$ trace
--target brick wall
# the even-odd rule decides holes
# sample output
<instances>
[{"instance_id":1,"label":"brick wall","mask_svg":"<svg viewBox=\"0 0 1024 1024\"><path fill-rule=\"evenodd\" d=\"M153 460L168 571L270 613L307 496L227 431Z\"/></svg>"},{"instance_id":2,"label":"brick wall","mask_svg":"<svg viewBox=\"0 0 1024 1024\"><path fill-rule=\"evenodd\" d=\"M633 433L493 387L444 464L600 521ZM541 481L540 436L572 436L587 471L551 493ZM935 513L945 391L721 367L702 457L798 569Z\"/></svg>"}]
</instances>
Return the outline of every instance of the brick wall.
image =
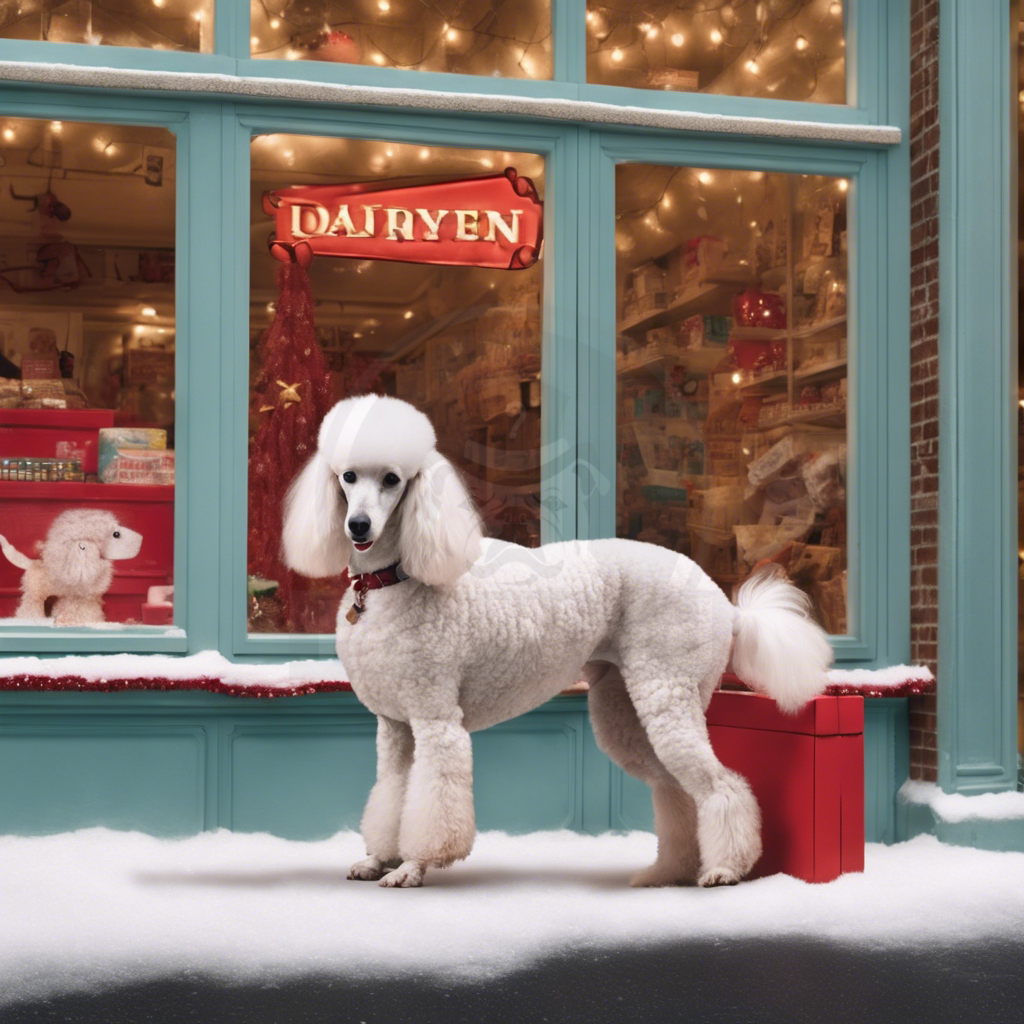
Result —
<instances>
[{"instance_id":1,"label":"brick wall","mask_svg":"<svg viewBox=\"0 0 1024 1024\"><path fill-rule=\"evenodd\" d=\"M938 614L937 566L938 540L938 310L939 306L938 199L939 150L938 91L938 0L911 0L911 312L911 652L914 663L924 663L936 670ZM910 700L910 754L912 779L937 780L936 722L936 697L930 695Z\"/></svg>"}]
</instances>

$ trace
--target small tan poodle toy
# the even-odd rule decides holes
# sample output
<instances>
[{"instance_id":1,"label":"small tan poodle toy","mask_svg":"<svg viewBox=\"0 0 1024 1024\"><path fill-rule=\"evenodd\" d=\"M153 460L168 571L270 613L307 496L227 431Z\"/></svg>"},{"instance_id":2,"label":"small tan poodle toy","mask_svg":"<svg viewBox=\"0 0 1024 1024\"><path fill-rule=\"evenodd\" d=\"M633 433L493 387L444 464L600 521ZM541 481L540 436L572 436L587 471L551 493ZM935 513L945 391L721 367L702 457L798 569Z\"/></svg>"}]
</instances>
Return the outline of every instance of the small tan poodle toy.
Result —
<instances>
[{"instance_id":1,"label":"small tan poodle toy","mask_svg":"<svg viewBox=\"0 0 1024 1024\"><path fill-rule=\"evenodd\" d=\"M86 625L105 621L101 599L112 582L113 572L112 561L130 559L139 553L143 536L121 525L112 513L95 509L68 510L57 516L51 525L37 560L29 559L0 534L0 548L11 563L24 570L21 586L22 598L15 613L15 618L46 619L45 604L48 598L56 598L51 612L54 624L60 626Z\"/></svg>"}]
</instances>

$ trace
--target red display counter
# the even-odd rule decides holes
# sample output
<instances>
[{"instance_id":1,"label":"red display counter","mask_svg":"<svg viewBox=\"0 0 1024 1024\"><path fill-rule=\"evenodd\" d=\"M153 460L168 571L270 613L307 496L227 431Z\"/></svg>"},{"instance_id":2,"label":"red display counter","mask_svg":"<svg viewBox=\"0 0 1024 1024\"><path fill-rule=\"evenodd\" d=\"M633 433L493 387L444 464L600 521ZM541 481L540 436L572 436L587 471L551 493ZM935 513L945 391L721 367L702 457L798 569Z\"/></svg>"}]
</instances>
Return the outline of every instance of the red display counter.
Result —
<instances>
[{"instance_id":1,"label":"red display counter","mask_svg":"<svg viewBox=\"0 0 1024 1024\"><path fill-rule=\"evenodd\" d=\"M99 409L65 410L35 409L0 409L0 458L76 458L81 461L84 474L96 474L98 469L98 430L114 426L114 411ZM60 443L69 446L67 455L57 450Z\"/></svg>"}]
</instances>

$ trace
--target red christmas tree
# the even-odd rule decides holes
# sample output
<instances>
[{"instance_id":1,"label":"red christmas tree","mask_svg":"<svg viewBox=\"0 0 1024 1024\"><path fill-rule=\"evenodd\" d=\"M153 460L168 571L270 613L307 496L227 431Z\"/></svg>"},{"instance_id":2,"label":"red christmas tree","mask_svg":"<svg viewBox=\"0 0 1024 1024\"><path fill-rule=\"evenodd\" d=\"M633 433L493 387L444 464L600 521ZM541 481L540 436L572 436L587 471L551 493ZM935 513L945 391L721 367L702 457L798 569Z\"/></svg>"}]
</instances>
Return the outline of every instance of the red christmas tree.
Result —
<instances>
[{"instance_id":1,"label":"red christmas tree","mask_svg":"<svg viewBox=\"0 0 1024 1024\"><path fill-rule=\"evenodd\" d=\"M331 404L331 389L324 355L315 335L312 292L306 268L293 261L281 263L277 273L279 295L274 318L258 346L259 373L253 385L251 413L260 423L250 442L248 502L248 573L278 581L278 593L289 630L298 627L299 610L294 603L295 575L280 562L283 502L289 484L315 450L320 425Z\"/></svg>"}]
</instances>

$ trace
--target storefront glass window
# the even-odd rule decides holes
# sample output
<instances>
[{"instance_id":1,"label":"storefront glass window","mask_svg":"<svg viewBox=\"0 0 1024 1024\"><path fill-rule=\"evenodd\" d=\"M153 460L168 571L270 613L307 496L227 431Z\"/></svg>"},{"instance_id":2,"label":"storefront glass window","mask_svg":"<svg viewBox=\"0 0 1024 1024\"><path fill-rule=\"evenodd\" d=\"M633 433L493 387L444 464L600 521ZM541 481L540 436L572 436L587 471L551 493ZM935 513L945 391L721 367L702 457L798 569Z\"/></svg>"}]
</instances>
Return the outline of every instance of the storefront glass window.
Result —
<instances>
[{"instance_id":1,"label":"storefront glass window","mask_svg":"<svg viewBox=\"0 0 1024 1024\"><path fill-rule=\"evenodd\" d=\"M164 625L172 622L175 442L175 139L163 128L7 118L0 121L5 188L0 195L0 463L0 531L6 539L0 559L0 620L60 626L93 626L106 622Z\"/></svg>"},{"instance_id":2,"label":"storefront glass window","mask_svg":"<svg viewBox=\"0 0 1024 1024\"><path fill-rule=\"evenodd\" d=\"M587 80L592 83L639 88L749 96L838 104L846 103L844 12L843 0L668 0L640 5L629 0L587 0Z\"/></svg>"},{"instance_id":3,"label":"storefront glass window","mask_svg":"<svg viewBox=\"0 0 1024 1024\"><path fill-rule=\"evenodd\" d=\"M132 47L208 53L213 51L214 0L98 0L68 0L53 2L46 0L24 0L0 5L0 38Z\"/></svg>"},{"instance_id":4,"label":"storefront glass window","mask_svg":"<svg viewBox=\"0 0 1024 1024\"><path fill-rule=\"evenodd\" d=\"M260 524L309 454L323 411L344 397L372 392L405 398L430 416L438 434L438 449L461 469L492 536L530 546L540 543L540 370L543 261L541 243L544 161L535 154L270 134L252 142L251 212L249 543L249 631L333 633L341 579L310 580L284 571ZM267 244L272 235L286 261L289 247L311 244L311 317L302 312L301 286L285 279L299 272L274 258Z\"/></svg>"},{"instance_id":5,"label":"storefront glass window","mask_svg":"<svg viewBox=\"0 0 1024 1024\"><path fill-rule=\"evenodd\" d=\"M251 7L252 57L306 60L509 78L548 79L552 77L551 0L442 0L426 4L418 0L306 0L300 4L274 0L253 0Z\"/></svg>"},{"instance_id":6,"label":"storefront glass window","mask_svg":"<svg viewBox=\"0 0 1024 1024\"><path fill-rule=\"evenodd\" d=\"M767 561L778 563L811 598L820 620L833 635L851 631L846 588L847 550L846 490L848 377L847 286L847 180L816 176L621 164L616 176L617 316L617 535L665 545L692 557L728 592L756 566Z\"/></svg>"}]
</instances>

